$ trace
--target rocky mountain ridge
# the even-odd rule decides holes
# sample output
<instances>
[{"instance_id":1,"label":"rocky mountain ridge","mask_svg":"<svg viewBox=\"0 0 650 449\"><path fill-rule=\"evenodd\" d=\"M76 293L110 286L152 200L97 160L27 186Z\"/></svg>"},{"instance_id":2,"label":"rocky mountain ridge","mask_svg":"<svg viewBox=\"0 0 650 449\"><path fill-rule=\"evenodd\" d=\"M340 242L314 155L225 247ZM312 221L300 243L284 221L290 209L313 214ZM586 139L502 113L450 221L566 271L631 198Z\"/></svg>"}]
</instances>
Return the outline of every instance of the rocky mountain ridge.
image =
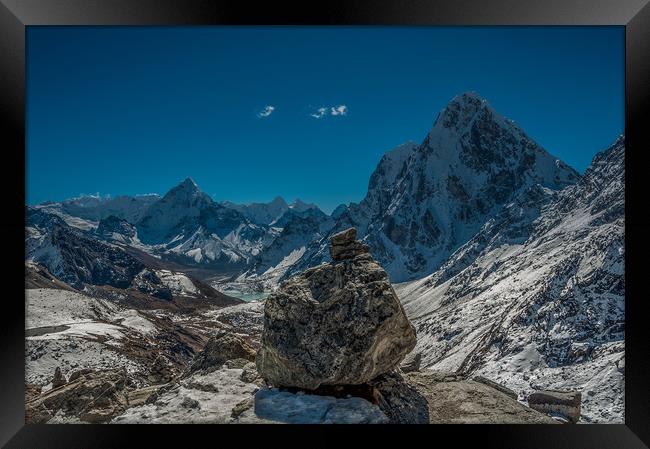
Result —
<instances>
[{"instance_id":1,"label":"rocky mountain ridge","mask_svg":"<svg viewBox=\"0 0 650 449\"><path fill-rule=\"evenodd\" d=\"M409 142L385 154L370 178L367 196L358 204L352 204L340 214L331 233L351 226L357 228L360 236L370 247L380 263L388 272L394 283L422 277L435 271L457 249L474 236L489 218L523 191L536 184L552 190L559 190L578 181L579 174L563 162L548 153L531 139L513 122L501 116L483 99L472 93L466 93L453 99L440 113L421 145ZM315 243L294 267L288 271L287 276L328 260L326 237L321 242Z\"/></svg>"}]
</instances>

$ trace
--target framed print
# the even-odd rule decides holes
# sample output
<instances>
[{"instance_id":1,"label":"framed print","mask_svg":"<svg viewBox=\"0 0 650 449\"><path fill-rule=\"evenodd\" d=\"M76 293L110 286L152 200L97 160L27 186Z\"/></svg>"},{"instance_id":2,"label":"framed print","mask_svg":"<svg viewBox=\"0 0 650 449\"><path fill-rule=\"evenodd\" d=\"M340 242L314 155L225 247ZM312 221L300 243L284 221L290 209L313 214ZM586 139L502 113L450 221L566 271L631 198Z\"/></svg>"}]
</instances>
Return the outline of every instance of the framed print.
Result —
<instances>
[{"instance_id":1,"label":"framed print","mask_svg":"<svg viewBox=\"0 0 650 449\"><path fill-rule=\"evenodd\" d=\"M1 1L3 117L7 130L4 214L6 300L1 441L9 447L131 447L143 433L162 444L189 444L187 437L269 438L342 438L355 433L423 440L441 435L471 447L646 447L649 441L648 334L643 283L647 228L644 185L650 37L650 8L644 0L583 2L334 2L313 8L214 1Z\"/></svg>"}]
</instances>

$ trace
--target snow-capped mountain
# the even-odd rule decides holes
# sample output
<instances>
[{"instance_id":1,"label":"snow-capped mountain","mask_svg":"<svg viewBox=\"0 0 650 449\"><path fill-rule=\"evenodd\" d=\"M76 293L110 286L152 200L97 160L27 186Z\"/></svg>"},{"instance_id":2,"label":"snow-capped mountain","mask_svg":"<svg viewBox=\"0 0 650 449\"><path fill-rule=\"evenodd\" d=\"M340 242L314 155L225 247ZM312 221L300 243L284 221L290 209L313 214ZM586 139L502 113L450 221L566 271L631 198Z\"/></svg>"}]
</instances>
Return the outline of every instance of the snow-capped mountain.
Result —
<instances>
[{"instance_id":1,"label":"snow-capped mountain","mask_svg":"<svg viewBox=\"0 0 650 449\"><path fill-rule=\"evenodd\" d=\"M253 267L243 274L241 278L253 281L263 282L270 285L277 283L278 278L303 255L309 244L315 241L320 241L330 230L334 224L334 220L315 206L307 208L290 208L272 224L282 229L279 234L268 247L264 248L255 258Z\"/></svg>"},{"instance_id":2,"label":"snow-capped mountain","mask_svg":"<svg viewBox=\"0 0 650 449\"><path fill-rule=\"evenodd\" d=\"M191 178L188 178L172 189L161 199L150 205L140 220L136 223L137 237L142 244L149 247L151 252L176 258L182 261L220 266L242 267L265 246L269 244L273 236L266 227L251 223L244 215L233 209L217 203L199 189Z\"/></svg>"},{"instance_id":3,"label":"snow-capped mountain","mask_svg":"<svg viewBox=\"0 0 650 449\"><path fill-rule=\"evenodd\" d=\"M133 224L138 222L149 206L160 199L160 195L154 194L132 196L120 195L115 197L92 195L78 197L58 202L48 202L40 204L36 207L45 209L60 216L70 225L88 230L95 227L100 220L113 216Z\"/></svg>"},{"instance_id":4,"label":"snow-capped mountain","mask_svg":"<svg viewBox=\"0 0 650 449\"><path fill-rule=\"evenodd\" d=\"M330 215L333 219L337 219L344 213L348 210L348 205L344 204L341 204L335 208Z\"/></svg>"},{"instance_id":5,"label":"snow-capped mountain","mask_svg":"<svg viewBox=\"0 0 650 449\"><path fill-rule=\"evenodd\" d=\"M418 346L424 367L483 375L525 394L535 389L577 389L582 391L582 420L589 422L623 422L624 356L624 138L620 137L609 149L596 155L590 167L577 183L557 192L537 184L522 191L483 226L477 234L454 253L436 273L419 280L397 285L396 290L418 332Z\"/></svg>"},{"instance_id":6,"label":"snow-capped mountain","mask_svg":"<svg viewBox=\"0 0 650 449\"><path fill-rule=\"evenodd\" d=\"M249 219L247 215L259 223L280 221L285 213L309 213L314 210L323 213L314 205L306 204L298 200L289 206L280 198L266 205L251 205L241 208L231 204L217 203L200 189L191 178L187 178L162 197L155 195L132 197L120 196L113 199L106 197L83 197L56 203L48 202L32 207L50 215L56 215L70 226L87 232L84 236L88 238L94 237L105 242L131 246L154 256L185 265L201 265L213 270L230 272L247 269L253 263L253 259L276 238L283 229L278 225L258 224Z\"/></svg>"},{"instance_id":7,"label":"snow-capped mountain","mask_svg":"<svg viewBox=\"0 0 650 449\"><path fill-rule=\"evenodd\" d=\"M111 298L146 307L152 298L163 300L167 302L181 299L175 304L187 306L187 299L214 305L228 305L238 303L237 299L223 295L204 283L184 273L160 268L159 263L151 266L143 259L134 254L119 240L135 229L124 220L111 216L101 221L96 231L86 231L70 226L57 214L41 208L28 207L26 211L27 226L25 239L26 251L26 279L42 277L34 274L41 272L55 276L54 284L60 281L74 288L96 296L102 296L108 294ZM115 244L102 241L98 237L114 241L121 244ZM119 289L119 293L112 294L111 288ZM101 287L111 287L103 291Z\"/></svg>"},{"instance_id":8,"label":"snow-capped mountain","mask_svg":"<svg viewBox=\"0 0 650 449\"><path fill-rule=\"evenodd\" d=\"M332 233L351 226L357 227L359 236L369 245L374 256L388 272L394 283L418 278L433 272L457 249L475 235L486 221L525 190L537 184L556 191L576 182L580 174L547 152L526 135L513 121L503 118L483 99L470 92L456 97L441 111L423 142L419 145L409 142L385 154L370 178L367 195L359 204L351 204L345 211L341 211ZM287 276L329 259L326 238L316 244L288 271Z\"/></svg>"},{"instance_id":9,"label":"snow-capped mountain","mask_svg":"<svg viewBox=\"0 0 650 449\"><path fill-rule=\"evenodd\" d=\"M299 199L297 199L289 205L289 209L293 210L297 212L304 212L310 209L318 209L318 205L311 203L306 203Z\"/></svg>"},{"instance_id":10,"label":"snow-capped mountain","mask_svg":"<svg viewBox=\"0 0 650 449\"><path fill-rule=\"evenodd\" d=\"M76 288L83 288L83 284L109 285L119 288L128 288L136 275L145 268L143 264L119 247L99 241L90 234L67 225L59 216L40 209L28 207L26 213L27 228L26 233L26 251L27 261L41 264L60 280Z\"/></svg>"},{"instance_id":11,"label":"snow-capped mountain","mask_svg":"<svg viewBox=\"0 0 650 449\"><path fill-rule=\"evenodd\" d=\"M191 178L186 178L185 180L165 194L162 199L150 205L137 224L139 238L143 243L152 245L166 243L180 235L193 233L198 227L203 226L210 232L222 238L247 221L241 214L217 204L206 194L202 192Z\"/></svg>"},{"instance_id":12,"label":"snow-capped mountain","mask_svg":"<svg viewBox=\"0 0 650 449\"><path fill-rule=\"evenodd\" d=\"M100 220L96 229L95 230L95 234L104 240L127 244L133 244L137 233L135 226L127 221L114 215L111 215Z\"/></svg>"},{"instance_id":13,"label":"snow-capped mountain","mask_svg":"<svg viewBox=\"0 0 650 449\"><path fill-rule=\"evenodd\" d=\"M312 203L306 203L299 199L297 199L289 205L283 198L278 196L272 201L268 203L237 204L227 201L219 203L224 206L237 211L247 218L251 223L261 225L268 225L277 227L276 222L286 212L290 210L297 212L304 212L310 209L319 209L318 206Z\"/></svg>"},{"instance_id":14,"label":"snow-capped mountain","mask_svg":"<svg viewBox=\"0 0 650 449\"><path fill-rule=\"evenodd\" d=\"M289 206L283 198L278 196L275 199L268 203L263 203L237 204L225 201L220 204L237 211L247 218L251 222L260 225L268 225L277 219L289 209Z\"/></svg>"}]
</instances>

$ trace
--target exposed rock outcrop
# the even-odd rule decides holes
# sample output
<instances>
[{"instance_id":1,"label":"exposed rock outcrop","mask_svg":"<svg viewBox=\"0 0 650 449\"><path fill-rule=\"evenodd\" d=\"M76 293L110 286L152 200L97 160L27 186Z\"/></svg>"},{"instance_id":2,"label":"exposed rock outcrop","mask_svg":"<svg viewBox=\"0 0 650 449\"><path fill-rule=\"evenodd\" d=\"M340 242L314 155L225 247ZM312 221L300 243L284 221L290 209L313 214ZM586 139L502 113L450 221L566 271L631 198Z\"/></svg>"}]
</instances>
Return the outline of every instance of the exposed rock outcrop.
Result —
<instances>
[{"instance_id":1,"label":"exposed rock outcrop","mask_svg":"<svg viewBox=\"0 0 650 449\"><path fill-rule=\"evenodd\" d=\"M379 406L390 419L390 423L416 423L449 424L470 423L474 424L503 423L537 423L552 424L558 422L551 418L518 402L509 395L490 386L449 373L428 372L415 372L403 375L392 373L379 377L370 383L378 390Z\"/></svg>"},{"instance_id":2,"label":"exposed rock outcrop","mask_svg":"<svg viewBox=\"0 0 650 449\"><path fill-rule=\"evenodd\" d=\"M264 329L256 361L259 374L273 385L314 389L322 385L362 384L397 367L407 353L412 350L416 342L415 330L408 320L385 272L372 257L361 243L355 240L356 232L352 228L332 237L332 253L336 262L312 268L289 280L267 298L264 311Z\"/></svg>"},{"instance_id":3,"label":"exposed rock outcrop","mask_svg":"<svg viewBox=\"0 0 650 449\"><path fill-rule=\"evenodd\" d=\"M26 422L33 423L45 423L55 416L69 416L77 418L82 421L94 423L105 422L123 411L127 406L127 398L125 390L126 382L126 371L105 371L103 372L93 372L77 376L74 380L47 392L26 404Z\"/></svg>"},{"instance_id":4,"label":"exposed rock outcrop","mask_svg":"<svg viewBox=\"0 0 650 449\"><path fill-rule=\"evenodd\" d=\"M150 373L148 377L149 382L153 384L161 384L166 383L172 380L173 376L173 372L169 363L163 356L159 356L154 359L150 369Z\"/></svg>"},{"instance_id":5,"label":"exposed rock outcrop","mask_svg":"<svg viewBox=\"0 0 650 449\"><path fill-rule=\"evenodd\" d=\"M66 384L66 380L62 373L61 368L57 366L55 370L52 382L52 387L53 389L58 388Z\"/></svg>"},{"instance_id":6,"label":"exposed rock outcrop","mask_svg":"<svg viewBox=\"0 0 650 449\"><path fill-rule=\"evenodd\" d=\"M191 373L199 371L209 372L219 368L228 361L236 359L244 359L251 362L255 360L255 350L245 341L241 337L225 331L220 331L209 339L205 347L194 359L190 367L189 372ZM243 364L239 363L240 367Z\"/></svg>"},{"instance_id":7,"label":"exposed rock outcrop","mask_svg":"<svg viewBox=\"0 0 650 449\"><path fill-rule=\"evenodd\" d=\"M405 373L412 372L420 370L422 354L419 352L413 351L408 354L403 361L400 366L401 371Z\"/></svg>"},{"instance_id":8,"label":"exposed rock outcrop","mask_svg":"<svg viewBox=\"0 0 650 449\"><path fill-rule=\"evenodd\" d=\"M563 416L573 423L577 423L580 418L581 400L581 392L557 391L546 390L532 393L527 400L530 407L543 413L558 414Z\"/></svg>"}]
</instances>

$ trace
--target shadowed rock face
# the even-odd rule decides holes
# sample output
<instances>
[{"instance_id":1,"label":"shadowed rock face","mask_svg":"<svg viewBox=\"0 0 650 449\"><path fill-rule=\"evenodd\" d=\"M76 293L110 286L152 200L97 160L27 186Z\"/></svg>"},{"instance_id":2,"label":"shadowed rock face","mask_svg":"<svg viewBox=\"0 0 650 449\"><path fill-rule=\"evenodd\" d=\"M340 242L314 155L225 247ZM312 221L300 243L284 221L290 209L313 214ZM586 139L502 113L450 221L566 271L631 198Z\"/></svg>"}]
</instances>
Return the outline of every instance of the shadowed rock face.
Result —
<instances>
[{"instance_id":1,"label":"shadowed rock face","mask_svg":"<svg viewBox=\"0 0 650 449\"><path fill-rule=\"evenodd\" d=\"M333 238L333 245L352 257L341 261L312 268L289 280L266 300L264 315L264 330L256 362L260 374L272 385L313 389L323 385L362 384L396 367L413 348L416 342L415 330L408 320L385 272L367 252L354 253L360 242L354 240L355 231L344 231L348 234Z\"/></svg>"}]
</instances>

